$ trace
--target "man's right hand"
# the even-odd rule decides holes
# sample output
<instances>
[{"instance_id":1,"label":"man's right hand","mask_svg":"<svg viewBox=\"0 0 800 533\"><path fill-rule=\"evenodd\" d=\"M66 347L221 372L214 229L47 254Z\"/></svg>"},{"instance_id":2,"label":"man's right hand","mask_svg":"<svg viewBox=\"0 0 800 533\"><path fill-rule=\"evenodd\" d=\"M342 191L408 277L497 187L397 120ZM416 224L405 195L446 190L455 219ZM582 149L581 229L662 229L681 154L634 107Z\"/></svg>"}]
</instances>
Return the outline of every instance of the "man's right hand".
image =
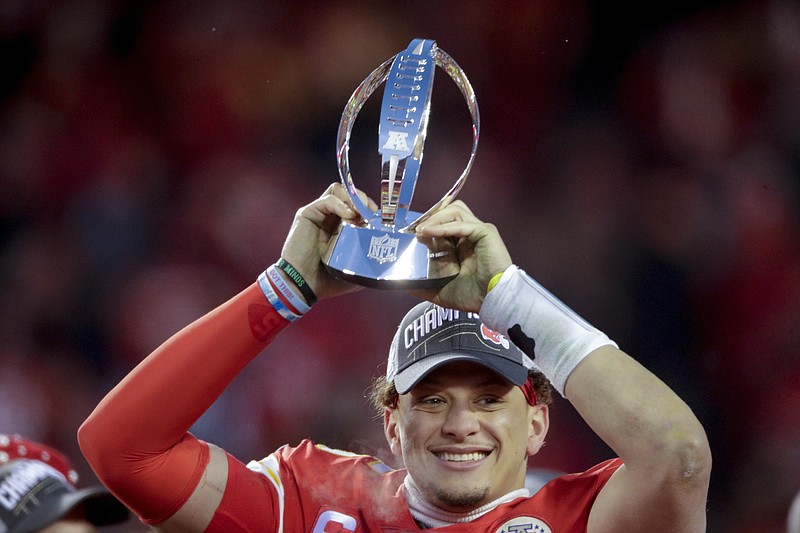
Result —
<instances>
[{"instance_id":1,"label":"man's right hand","mask_svg":"<svg viewBox=\"0 0 800 533\"><path fill-rule=\"evenodd\" d=\"M332 183L320 197L297 211L291 228L282 249L282 257L299 271L319 299L359 290L363 287L336 278L327 271L321 261L332 236L342 220L355 224L362 220L358 212L352 207L350 199L343 185L339 183ZM363 194L363 199L370 209L377 210L377 205Z\"/></svg>"}]
</instances>

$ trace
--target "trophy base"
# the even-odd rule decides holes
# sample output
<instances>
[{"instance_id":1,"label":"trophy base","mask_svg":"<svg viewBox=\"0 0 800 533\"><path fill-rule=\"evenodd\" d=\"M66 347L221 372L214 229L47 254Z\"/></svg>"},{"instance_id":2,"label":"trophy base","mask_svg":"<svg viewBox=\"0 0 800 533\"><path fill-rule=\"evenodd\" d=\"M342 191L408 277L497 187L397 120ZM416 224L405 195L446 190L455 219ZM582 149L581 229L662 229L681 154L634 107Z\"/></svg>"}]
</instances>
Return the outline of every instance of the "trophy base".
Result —
<instances>
[{"instance_id":1,"label":"trophy base","mask_svg":"<svg viewBox=\"0 0 800 533\"><path fill-rule=\"evenodd\" d=\"M342 222L332 237L322 262L330 273L341 279L364 286L379 289L404 290L440 288L457 276L460 268L454 242L448 239L431 239L426 242L420 241L414 233L397 232L383 228L360 227Z\"/></svg>"}]
</instances>

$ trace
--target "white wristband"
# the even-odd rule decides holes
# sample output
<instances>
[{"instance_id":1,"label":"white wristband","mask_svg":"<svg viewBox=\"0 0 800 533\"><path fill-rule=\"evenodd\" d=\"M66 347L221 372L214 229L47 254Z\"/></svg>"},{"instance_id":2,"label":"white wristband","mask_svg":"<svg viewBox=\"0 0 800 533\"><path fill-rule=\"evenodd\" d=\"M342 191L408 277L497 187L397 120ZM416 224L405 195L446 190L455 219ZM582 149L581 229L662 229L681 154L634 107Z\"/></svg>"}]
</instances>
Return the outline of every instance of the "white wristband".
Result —
<instances>
[{"instance_id":1,"label":"white wristband","mask_svg":"<svg viewBox=\"0 0 800 533\"><path fill-rule=\"evenodd\" d=\"M503 333L531 358L560 393L565 397L565 387L567 379L576 366L590 353L597 348L606 345L618 346L602 332L595 328L519 268L513 265L506 269L496 286L487 294L480 310L480 319L490 328Z\"/></svg>"},{"instance_id":2,"label":"white wristband","mask_svg":"<svg viewBox=\"0 0 800 533\"><path fill-rule=\"evenodd\" d=\"M304 315L310 310L310 306L303 301L299 294L296 293L279 272L278 268L273 264L266 270L266 274L273 286L279 293L283 295L287 302L293 306L298 315Z\"/></svg>"},{"instance_id":3,"label":"white wristband","mask_svg":"<svg viewBox=\"0 0 800 533\"><path fill-rule=\"evenodd\" d=\"M282 317L291 322L298 320L303 316L294 312L281 302L279 297L272 287L268 279L265 271L260 274L257 280L262 291L269 302L273 307Z\"/></svg>"}]
</instances>

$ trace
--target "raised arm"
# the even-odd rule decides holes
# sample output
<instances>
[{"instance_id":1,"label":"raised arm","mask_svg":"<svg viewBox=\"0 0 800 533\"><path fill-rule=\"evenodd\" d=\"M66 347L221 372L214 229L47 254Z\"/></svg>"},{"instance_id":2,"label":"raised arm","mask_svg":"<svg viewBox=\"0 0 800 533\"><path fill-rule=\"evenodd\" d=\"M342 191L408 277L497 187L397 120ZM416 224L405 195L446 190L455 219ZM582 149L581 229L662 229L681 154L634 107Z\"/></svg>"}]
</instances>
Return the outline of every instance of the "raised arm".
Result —
<instances>
[{"instance_id":1,"label":"raised arm","mask_svg":"<svg viewBox=\"0 0 800 533\"><path fill-rule=\"evenodd\" d=\"M480 221L463 205L454 204L431 218L418 231L429 236L459 238L468 250L459 276L439 292L421 295L443 305L477 311L488 326L504 333L534 360L555 386L574 406L591 428L618 454L624 464L603 487L592 508L588 526L589 533L673 531L688 533L705 531L706 515L705 511L712 457L704 430L688 406L658 378L618 348L616 344L581 318L524 272L513 266L495 226Z\"/></svg>"},{"instance_id":2,"label":"raised arm","mask_svg":"<svg viewBox=\"0 0 800 533\"><path fill-rule=\"evenodd\" d=\"M203 531L211 521L225 491L228 469L227 457L223 451L200 441L188 433L189 428L217 398L243 368L265 348L289 323L270 304L259 283L254 282L239 294L175 334L145 359L106 396L80 428L78 436L82 451L102 482L145 521L167 531ZM319 258L340 219L354 220L355 212L350 208L341 185L333 185L318 199L298 211L282 251L282 257L297 268L320 299L357 289L331 277L322 269Z\"/></svg>"},{"instance_id":3,"label":"raised arm","mask_svg":"<svg viewBox=\"0 0 800 533\"><path fill-rule=\"evenodd\" d=\"M589 532L608 532L624 530L630 532L661 531L704 532L706 528L706 504L711 466L711 454L704 430L688 406L659 379L623 352L610 345L595 350L574 369L567 382L566 395L587 423L623 460L624 466L613 475L600 494L590 515Z\"/></svg>"}]
</instances>

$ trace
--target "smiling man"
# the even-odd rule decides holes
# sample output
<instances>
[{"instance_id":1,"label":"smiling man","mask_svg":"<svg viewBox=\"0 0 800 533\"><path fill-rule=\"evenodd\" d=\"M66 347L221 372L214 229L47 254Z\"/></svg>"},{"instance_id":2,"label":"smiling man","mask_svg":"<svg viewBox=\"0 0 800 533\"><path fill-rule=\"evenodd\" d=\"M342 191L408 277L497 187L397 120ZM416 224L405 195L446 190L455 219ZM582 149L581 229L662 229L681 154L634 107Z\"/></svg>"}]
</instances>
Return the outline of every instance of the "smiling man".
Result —
<instances>
[{"instance_id":1,"label":"smiling man","mask_svg":"<svg viewBox=\"0 0 800 533\"><path fill-rule=\"evenodd\" d=\"M533 362L502 335L491 330L481 323L478 315L440 307L429 303L421 303L408 313L399 328L391 346L387 378L374 383L373 401L383 413L386 436L393 453L403 460L409 474L405 481L405 488L446 511L457 512L477 507L512 493L523 486L528 457L534 455L542 445L548 426L549 383L542 377L538 382L544 402L540 403L529 373L537 376Z\"/></svg>"},{"instance_id":2,"label":"smiling man","mask_svg":"<svg viewBox=\"0 0 800 533\"><path fill-rule=\"evenodd\" d=\"M439 210L415 230L422 239L451 238L455 243L461 272L444 287L415 293L426 301L414 307L401 322L390 347L387 372L373 384L373 399L382 414L386 440L405 468L394 470L375 458L327 448L307 440L277 450L260 461L244 463L187 431L234 379L281 332L319 301L361 288L331 276L320 260L339 222L360 223L341 184L336 184L297 213L279 260L246 289L166 340L105 397L79 430L81 448L100 479L145 522L163 531L262 532L406 532L428 530L455 533L591 533L675 531L690 533L705 531L705 504L712 461L705 432L691 410L668 387L514 264L495 226L480 220L459 200ZM551 387L567 398L591 427L618 455L578 473L557 477L532 494L525 488L526 466L542 445L548 429Z\"/></svg>"}]
</instances>

